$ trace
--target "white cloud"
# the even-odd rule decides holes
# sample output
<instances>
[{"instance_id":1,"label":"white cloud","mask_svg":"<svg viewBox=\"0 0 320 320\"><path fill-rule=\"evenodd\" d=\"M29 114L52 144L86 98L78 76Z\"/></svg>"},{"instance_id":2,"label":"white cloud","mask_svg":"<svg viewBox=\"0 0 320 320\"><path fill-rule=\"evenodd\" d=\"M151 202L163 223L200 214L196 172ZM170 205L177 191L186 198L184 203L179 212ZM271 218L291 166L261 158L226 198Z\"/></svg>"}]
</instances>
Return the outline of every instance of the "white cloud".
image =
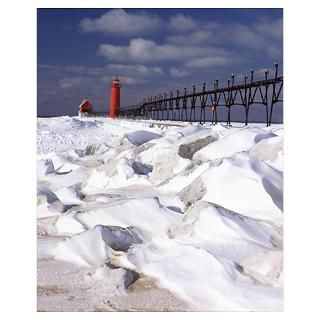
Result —
<instances>
[{"instance_id":1,"label":"white cloud","mask_svg":"<svg viewBox=\"0 0 320 320\"><path fill-rule=\"evenodd\" d=\"M172 35L167 37L166 39L168 43L171 43L177 45L187 45L185 44L191 45L204 44L208 44L213 38L213 36L211 32L206 30L198 30L200 31L195 31L190 33L190 34L185 35L185 34Z\"/></svg>"},{"instance_id":2,"label":"white cloud","mask_svg":"<svg viewBox=\"0 0 320 320\"><path fill-rule=\"evenodd\" d=\"M220 56L213 57L215 56L211 57L207 57L195 59L190 60L186 61L185 66L190 68L193 67L200 68L204 67L219 66L224 66L230 63L230 59L226 57Z\"/></svg>"},{"instance_id":3,"label":"white cloud","mask_svg":"<svg viewBox=\"0 0 320 320\"><path fill-rule=\"evenodd\" d=\"M262 21L258 23L255 24L255 28L257 31L258 32L262 34L266 37L270 37L281 40L283 36L283 20L281 19L276 19L278 20L270 21Z\"/></svg>"},{"instance_id":4,"label":"white cloud","mask_svg":"<svg viewBox=\"0 0 320 320\"><path fill-rule=\"evenodd\" d=\"M101 83L109 83L114 76L118 76L122 84L133 85L139 83L144 83L149 78L163 76L164 72L162 68L158 66L147 66L139 64L132 65L126 64L109 64L105 66L93 68L84 66L71 65L63 66L40 65L37 68L49 70L50 74L56 74L58 87L65 90L77 88L77 89L85 87L100 88Z\"/></svg>"},{"instance_id":5,"label":"white cloud","mask_svg":"<svg viewBox=\"0 0 320 320\"><path fill-rule=\"evenodd\" d=\"M93 83L93 79L85 77L68 77L70 78L65 78L59 81L59 87L63 89L68 89L77 87L81 87L87 85L92 85Z\"/></svg>"},{"instance_id":6,"label":"white cloud","mask_svg":"<svg viewBox=\"0 0 320 320\"><path fill-rule=\"evenodd\" d=\"M48 69L55 70L59 69L58 67L50 65L43 64L39 64L36 66L40 69Z\"/></svg>"},{"instance_id":7,"label":"white cloud","mask_svg":"<svg viewBox=\"0 0 320 320\"><path fill-rule=\"evenodd\" d=\"M170 67L170 73L172 77L178 77L176 78L188 76L190 73L189 71L184 68L180 68L182 69L172 67L171 69Z\"/></svg>"},{"instance_id":8,"label":"white cloud","mask_svg":"<svg viewBox=\"0 0 320 320\"><path fill-rule=\"evenodd\" d=\"M226 54L225 50L206 46L192 46L188 45L182 46L171 44L158 44L153 41L140 38L136 38L131 40L128 46L118 46L107 44L103 44L99 46L98 54L105 57L110 61L121 62L149 63L155 61L185 61L186 59L190 59L198 57L215 56L222 56Z\"/></svg>"},{"instance_id":9,"label":"white cloud","mask_svg":"<svg viewBox=\"0 0 320 320\"><path fill-rule=\"evenodd\" d=\"M81 66L77 65L69 65L58 67L60 66L43 65L39 64L37 68L43 69L47 69L51 71L58 71L65 76L63 80L68 79L66 80L78 78L78 80L90 77L101 76L106 74L119 75L131 76L140 77L149 77L155 75L163 75L164 73L162 68L158 66L147 66L140 64L108 64L105 66L92 68L92 67ZM78 75L74 78L73 75ZM77 76L82 74L82 77ZM69 75L70 77L66 76ZM68 83L68 81L65 82Z\"/></svg>"},{"instance_id":10,"label":"white cloud","mask_svg":"<svg viewBox=\"0 0 320 320\"><path fill-rule=\"evenodd\" d=\"M121 68L123 73L128 71L120 65L125 64L138 65L169 61L181 62L181 66L189 68L198 68L224 65L238 59L236 51L252 49L258 51L264 50L270 56L281 57L282 19L268 19L263 17L248 24L231 22L223 23L196 20L190 16L180 14L166 18L151 15L141 11L132 13L119 9L114 9L96 19L83 19L80 24L83 31L92 32L96 31L116 33L129 35L142 34L147 30L154 30L161 27L164 31L169 32L164 43L160 44L152 40L141 37L132 38L127 45L115 45L111 43L101 44L98 50L98 54L106 58L111 63L119 65L115 72ZM143 69L139 68L136 72L143 73ZM93 74L99 70L89 70ZM229 50L223 50L226 45ZM178 74L174 70L172 74Z\"/></svg>"},{"instance_id":11,"label":"white cloud","mask_svg":"<svg viewBox=\"0 0 320 320\"><path fill-rule=\"evenodd\" d=\"M197 26L197 25L194 19L190 16L186 16L182 14L178 14L175 16L170 18L169 23L169 27L175 31L187 31L195 29Z\"/></svg>"},{"instance_id":12,"label":"white cloud","mask_svg":"<svg viewBox=\"0 0 320 320\"><path fill-rule=\"evenodd\" d=\"M218 43L223 45L227 43L240 47L244 48L263 49L270 44L281 41L283 32L282 27L282 19L270 20L263 19L263 20L256 21L250 24L230 23L226 24L213 24L207 29L211 31L210 43Z\"/></svg>"},{"instance_id":13,"label":"white cloud","mask_svg":"<svg viewBox=\"0 0 320 320\"><path fill-rule=\"evenodd\" d=\"M282 40L283 32L283 19L277 19L273 20L269 19L260 19L259 21L255 21L250 24L230 23L221 23L213 22L200 24L202 23L197 22L197 30L194 31L187 34L183 33L170 35L166 38L166 42L177 45L183 45L187 44L192 45L208 45L217 44L221 45L230 44L242 48L264 49L269 44L274 45L275 42L279 42Z\"/></svg>"},{"instance_id":14,"label":"white cloud","mask_svg":"<svg viewBox=\"0 0 320 320\"><path fill-rule=\"evenodd\" d=\"M71 65L65 67L65 70L69 72L78 74L82 74L86 73L87 69L85 66Z\"/></svg>"},{"instance_id":15,"label":"white cloud","mask_svg":"<svg viewBox=\"0 0 320 320\"><path fill-rule=\"evenodd\" d=\"M129 13L121 9L114 9L95 19L86 18L81 21L79 26L81 31L86 32L99 32L128 35L142 34L148 33L155 30L159 28L161 24L159 17L150 15L142 11L141 12Z\"/></svg>"},{"instance_id":16,"label":"white cloud","mask_svg":"<svg viewBox=\"0 0 320 320\"><path fill-rule=\"evenodd\" d=\"M142 77L146 77L154 75L162 75L164 74L163 69L157 66L149 67L142 65L136 64L138 65L134 65L114 64L108 64L105 69L111 72L126 75L138 76Z\"/></svg>"},{"instance_id":17,"label":"white cloud","mask_svg":"<svg viewBox=\"0 0 320 320\"><path fill-rule=\"evenodd\" d=\"M125 57L129 54L127 46L119 46L108 44L103 44L99 46L98 54L106 57L110 60L113 61L125 60Z\"/></svg>"},{"instance_id":18,"label":"white cloud","mask_svg":"<svg viewBox=\"0 0 320 320\"><path fill-rule=\"evenodd\" d=\"M255 29L250 26L242 25L236 25L233 31L231 29L227 30L226 31L225 39L229 39L228 38L239 46L245 47L256 48L262 48L265 44L266 43L265 38L263 34L259 34Z\"/></svg>"}]
</instances>

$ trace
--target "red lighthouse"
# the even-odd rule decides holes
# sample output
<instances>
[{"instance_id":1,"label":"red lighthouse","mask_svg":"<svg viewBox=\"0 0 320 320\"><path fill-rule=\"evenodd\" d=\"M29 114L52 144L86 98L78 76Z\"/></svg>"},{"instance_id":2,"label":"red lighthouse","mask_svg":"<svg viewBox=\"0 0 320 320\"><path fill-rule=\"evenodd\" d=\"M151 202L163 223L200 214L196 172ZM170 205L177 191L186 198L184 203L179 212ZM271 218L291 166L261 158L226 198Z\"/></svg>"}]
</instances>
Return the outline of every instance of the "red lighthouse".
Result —
<instances>
[{"instance_id":1,"label":"red lighthouse","mask_svg":"<svg viewBox=\"0 0 320 320\"><path fill-rule=\"evenodd\" d=\"M110 106L109 117L114 118L117 114L118 111L120 107L120 87L121 87L119 79L116 77L114 77L112 82L111 91L110 102Z\"/></svg>"}]
</instances>

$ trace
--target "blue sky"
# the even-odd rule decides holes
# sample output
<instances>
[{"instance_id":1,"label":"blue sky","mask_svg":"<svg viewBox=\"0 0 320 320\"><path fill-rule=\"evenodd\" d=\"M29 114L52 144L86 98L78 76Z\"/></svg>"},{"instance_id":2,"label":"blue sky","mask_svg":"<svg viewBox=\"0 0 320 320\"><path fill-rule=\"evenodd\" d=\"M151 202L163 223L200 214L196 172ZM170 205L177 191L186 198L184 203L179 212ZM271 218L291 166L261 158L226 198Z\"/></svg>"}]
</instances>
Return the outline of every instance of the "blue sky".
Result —
<instances>
[{"instance_id":1,"label":"blue sky","mask_svg":"<svg viewBox=\"0 0 320 320\"><path fill-rule=\"evenodd\" d=\"M38 65L38 116L76 115L83 96L87 96L97 111L108 111L110 84L113 76L118 76L122 84L121 98L123 106L137 103L147 96L153 95L177 88L189 87L193 84L199 85L206 81L208 86L217 78L226 79L232 72L236 75L243 74L252 68L257 69L271 67L275 61L282 63L282 9L38 9L37 27L38 41L37 59ZM279 112L274 115L279 118Z\"/></svg>"}]
</instances>

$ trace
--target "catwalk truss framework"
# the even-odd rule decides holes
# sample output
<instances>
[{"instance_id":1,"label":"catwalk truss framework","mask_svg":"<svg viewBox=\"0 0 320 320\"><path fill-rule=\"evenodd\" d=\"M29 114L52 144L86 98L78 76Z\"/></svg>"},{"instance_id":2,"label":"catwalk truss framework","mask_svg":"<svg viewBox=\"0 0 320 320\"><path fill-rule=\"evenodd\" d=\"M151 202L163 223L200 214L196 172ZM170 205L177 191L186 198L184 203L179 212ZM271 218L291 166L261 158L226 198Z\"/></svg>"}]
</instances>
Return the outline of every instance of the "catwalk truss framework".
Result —
<instances>
[{"instance_id":1,"label":"catwalk truss framework","mask_svg":"<svg viewBox=\"0 0 320 320\"><path fill-rule=\"evenodd\" d=\"M210 120L215 125L219 120L218 114L221 107L227 108L227 125L231 125L231 110L233 106L244 106L244 124L248 125L250 107L259 104L265 106L265 122L267 126L271 126L273 109L276 104L283 101L282 97L283 85L283 76L278 74L278 64L275 62L273 76L269 77L270 73L268 69L263 72L263 78L258 80L254 80L254 70L250 70L250 79L247 74L241 78L242 82L236 83L234 74L227 81L227 85L220 87L218 78L214 81L213 88L208 90L206 88L206 83L203 83L202 90L196 91L196 87L194 84L190 93L185 87L182 91L178 89L169 93L160 94L156 96L145 98L142 103L122 108L118 112L117 117L123 118L136 119L168 120L188 122L199 122L202 124ZM200 114L200 118L196 119L196 110Z\"/></svg>"}]
</instances>

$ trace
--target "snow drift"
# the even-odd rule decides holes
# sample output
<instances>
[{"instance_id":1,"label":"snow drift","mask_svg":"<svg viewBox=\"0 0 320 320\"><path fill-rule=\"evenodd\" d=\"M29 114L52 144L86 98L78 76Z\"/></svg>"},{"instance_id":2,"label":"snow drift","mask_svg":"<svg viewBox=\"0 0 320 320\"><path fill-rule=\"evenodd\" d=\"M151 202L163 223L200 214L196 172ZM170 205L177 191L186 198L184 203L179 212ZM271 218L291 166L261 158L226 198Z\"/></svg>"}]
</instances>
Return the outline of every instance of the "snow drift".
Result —
<instances>
[{"instance_id":1,"label":"snow drift","mask_svg":"<svg viewBox=\"0 0 320 320\"><path fill-rule=\"evenodd\" d=\"M49 231L63 238L55 248L47 251L55 259L79 267L79 273L89 270L95 274L90 281L98 281L111 275L107 268L118 268L120 276L130 275L123 290L140 276L153 278L159 288L165 288L187 305L186 310L197 311L282 311L283 263L282 241L283 222L283 125L274 125L268 128L258 124L242 127L236 124L232 127L201 125L157 127L149 123L102 119L80 119L76 117L38 119L38 217L42 227L47 224Z\"/></svg>"}]
</instances>

